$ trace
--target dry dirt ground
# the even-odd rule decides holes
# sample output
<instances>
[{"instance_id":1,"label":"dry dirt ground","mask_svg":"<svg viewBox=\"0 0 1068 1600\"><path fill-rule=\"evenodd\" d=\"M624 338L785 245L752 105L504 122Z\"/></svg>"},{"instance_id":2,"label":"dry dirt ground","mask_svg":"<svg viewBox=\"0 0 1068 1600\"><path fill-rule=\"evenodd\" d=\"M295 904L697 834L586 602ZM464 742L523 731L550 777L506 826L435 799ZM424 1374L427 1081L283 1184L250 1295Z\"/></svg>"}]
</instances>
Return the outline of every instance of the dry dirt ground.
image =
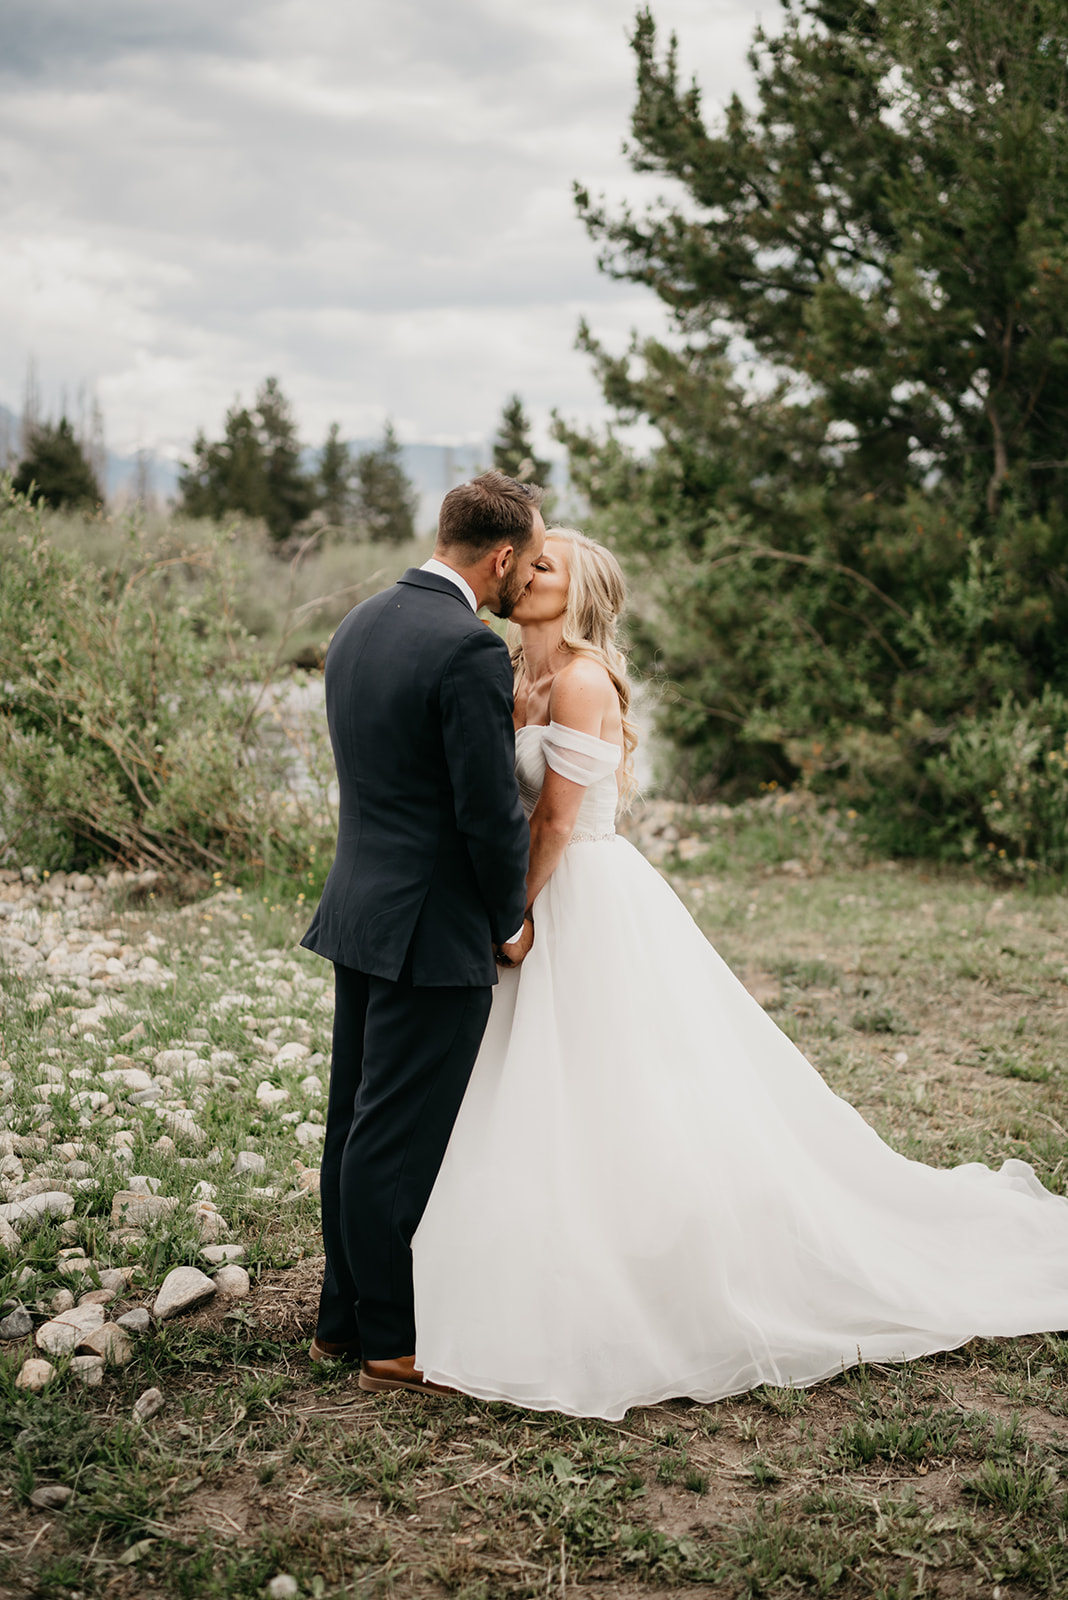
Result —
<instances>
[{"instance_id":1,"label":"dry dirt ground","mask_svg":"<svg viewBox=\"0 0 1068 1600\"><path fill-rule=\"evenodd\" d=\"M13 1387L26 1346L0 1346L4 1451L0 1466L0 1596L311 1595L648 1600L692 1587L714 1596L1015 1596L1068 1594L1068 1335L983 1343L897 1368L860 1367L811 1391L765 1390L707 1407L680 1401L631 1412L622 1423L584 1422L465 1399L362 1395L347 1367L313 1371L307 1359L319 1278L314 1207L234 1193L219 1202L248 1251L253 1293L160 1326L138 1344L135 1360L89 1390L64 1373L38 1395ZM816 849L793 857L718 829L684 860L668 851L663 866L721 952L827 1077L902 1152L938 1164L1023 1157L1060 1193L1068 1175L1068 899L969 877L888 864L842 865ZM177 992L210 958L227 971L232 938L288 959L301 911L277 901L236 927L234 907L153 915ZM199 1112L220 1145L255 1142L280 1169L289 1135L237 1092L215 1124L210 1099ZM194 1246L149 1240L128 1303L140 1304L160 1272ZM4 1013L3 1054L25 1049L30 1033L15 1004ZM43 1234L32 1249L41 1304L49 1294L48 1257L60 1241ZM165 1406L146 1424L132 1422L133 1401L150 1384L163 1391ZM147 1024L161 1044L190 1024L164 1014L157 994ZM48 1484L74 1490L63 1509L39 1509L30 1497ZM296 957L288 1013L299 1013ZM240 1056L232 1030L220 1043ZM307 1026L329 1025L321 1007Z\"/></svg>"}]
</instances>

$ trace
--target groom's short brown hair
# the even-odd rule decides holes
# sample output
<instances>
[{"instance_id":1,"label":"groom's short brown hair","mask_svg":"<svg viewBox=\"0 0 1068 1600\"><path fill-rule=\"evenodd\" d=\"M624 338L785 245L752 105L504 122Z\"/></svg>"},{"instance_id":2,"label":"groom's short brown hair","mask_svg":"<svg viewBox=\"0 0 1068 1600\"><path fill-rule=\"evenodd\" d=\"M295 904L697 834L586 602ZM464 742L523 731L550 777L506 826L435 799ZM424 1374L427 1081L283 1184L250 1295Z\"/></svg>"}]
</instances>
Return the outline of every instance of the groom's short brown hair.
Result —
<instances>
[{"instance_id":1,"label":"groom's short brown hair","mask_svg":"<svg viewBox=\"0 0 1068 1600\"><path fill-rule=\"evenodd\" d=\"M522 483L497 471L490 471L449 491L442 502L438 523L437 544L440 549L461 549L472 561L509 542L518 550L523 550L532 536L534 518L545 492L535 484Z\"/></svg>"}]
</instances>

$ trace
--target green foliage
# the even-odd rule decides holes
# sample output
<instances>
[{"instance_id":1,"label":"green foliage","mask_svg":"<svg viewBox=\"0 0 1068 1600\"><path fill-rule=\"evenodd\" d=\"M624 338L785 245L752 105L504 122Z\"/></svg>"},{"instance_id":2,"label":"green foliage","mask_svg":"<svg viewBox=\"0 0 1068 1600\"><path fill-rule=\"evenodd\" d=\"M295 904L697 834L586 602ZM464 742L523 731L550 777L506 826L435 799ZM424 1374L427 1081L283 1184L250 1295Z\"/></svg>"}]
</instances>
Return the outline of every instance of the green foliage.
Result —
<instances>
[{"instance_id":1,"label":"green foliage","mask_svg":"<svg viewBox=\"0 0 1068 1600\"><path fill-rule=\"evenodd\" d=\"M33 428L27 455L18 466L13 482L17 491L51 507L96 507L103 499L101 488L70 422L64 414L56 424L44 423Z\"/></svg>"},{"instance_id":2,"label":"green foliage","mask_svg":"<svg viewBox=\"0 0 1068 1600\"><path fill-rule=\"evenodd\" d=\"M961 1431L961 1420L953 1414L937 1413L917 1418L894 1416L859 1420L846 1426L831 1444L832 1454L847 1462L867 1465L876 1460L921 1462L932 1456L938 1458L950 1455Z\"/></svg>"},{"instance_id":3,"label":"green foliage","mask_svg":"<svg viewBox=\"0 0 1068 1600\"><path fill-rule=\"evenodd\" d=\"M1057 1478L1048 1466L1009 1463L1001 1465L989 1460L984 1462L977 1473L963 1485L964 1491L980 1501L1010 1514L1028 1514L1047 1505L1057 1486Z\"/></svg>"},{"instance_id":4,"label":"green foliage","mask_svg":"<svg viewBox=\"0 0 1068 1600\"><path fill-rule=\"evenodd\" d=\"M149 862L178 873L228 866L299 864L326 825L309 804L298 803L287 784L294 752L259 712L265 666L234 617L232 568L226 538L149 555L133 536L123 562L100 569L78 553L60 551L46 539L38 513L8 489L0 506L0 557L4 572L0 609L0 841L20 859L55 868L112 857Z\"/></svg>"},{"instance_id":5,"label":"green foliage","mask_svg":"<svg viewBox=\"0 0 1068 1600\"><path fill-rule=\"evenodd\" d=\"M551 476L551 462L536 455L530 436L530 423L519 396L515 394L505 403L493 445L493 467L520 482L531 481L546 489L549 485Z\"/></svg>"},{"instance_id":6,"label":"green foliage","mask_svg":"<svg viewBox=\"0 0 1068 1600\"><path fill-rule=\"evenodd\" d=\"M982 837L987 836L986 850L1000 862L1023 863L1034 870L1041 863L1061 872L1068 870L1068 697L1047 685L1040 697L1022 706L1010 695L983 716L961 716L950 736L947 747L928 763L928 774L945 799L946 807L962 823L961 844L966 855L977 851Z\"/></svg>"},{"instance_id":7,"label":"green foliage","mask_svg":"<svg viewBox=\"0 0 1068 1600\"><path fill-rule=\"evenodd\" d=\"M328 524L338 527L346 524L350 517L352 508L352 481L354 469L349 445L339 437L339 423L331 424L319 457L318 474L319 504Z\"/></svg>"},{"instance_id":8,"label":"green foliage","mask_svg":"<svg viewBox=\"0 0 1068 1600\"><path fill-rule=\"evenodd\" d=\"M415 520L418 510L418 494L403 470L400 445L391 422L387 421L381 445L358 455L355 465L355 515L366 537L375 542L399 544L409 541L415 536Z\"/></svg>"},{"instance_id":9,"label":"green foliage","mask_svg":"<svg viewBox=\"0 0 1068 1600\"><path fill-rule=\"evenodd\" d=\"M235 518L226 524L225 539L210 520L191 521L175 514L138 510L132 519L142 557L168 557L176 548L208 546L225 548L230 577L228 599L235 622L262 649L270 650L280 660L308 666L319 666L333 630L354 604L394 582L407 566L420 564L430 551L428 539L386 548L355 539L303 541L297 557L287 562L278 559L279 549L257 526ZM69 513L44 513L41 524L50 543L60 550L77 554L101 569L121 568L131 559L131 518L87 516ZM170 592L178 605L192 598L183 591L202 587L202 568L174 567Z\"/></svg>"},{"instance_id":10,"label":"green foliage","mask_svg":"<svg viewBox=\"0 0 1068 1600\"><path fill-rule=\"evenodd\" d=\"M191 516L219 519L236 512L263 519L273 540L284 541L315 507L315 483L301 470L299 442L291 408L274 377L268 377L260 387L252 410L235 404L226 415L223 440L211 442L199 431L194 442L192 462L185 465L179 479L182 508Z\"/></svg>"},{"instance_id":11,"label":"green foliage","mask_svg":"<svg viewBox=\"0 0 1068 1600\"><path fill-rule=\"evenodd\" d=\"M638 78L631 163L675 182L679 203L611 216L580 189L578 203L610 274L649 285L673 314L676 338L644 341L617 359L582 330L607 398L624 421L647 417L664 442L644 461L619 442L557 427L570 449L572 478L591 503L591 528L628 560L637 601L632 627L638 660L665 683L660 723L677 750L673 780L684 794L747 792L773 780L835 790L861 810L884 847L960 857L962 853L1065 870L1063 785L1057 785L1061 696L1068 690L1068 339L1068 213L1059 176L1068 148L1064 15L1050 0L1006 9L901 0L841 7L819 0L791 0L780 36L756 35L757 107L733 100L720 128L706 126L697 89L679 82L674 45L661 53L650 13L640 12L633 40ZM965 792L981 769L990 776L983 794ZM1025 768L1047 782L1012 789Z\"/></svg>"}]
</instances>

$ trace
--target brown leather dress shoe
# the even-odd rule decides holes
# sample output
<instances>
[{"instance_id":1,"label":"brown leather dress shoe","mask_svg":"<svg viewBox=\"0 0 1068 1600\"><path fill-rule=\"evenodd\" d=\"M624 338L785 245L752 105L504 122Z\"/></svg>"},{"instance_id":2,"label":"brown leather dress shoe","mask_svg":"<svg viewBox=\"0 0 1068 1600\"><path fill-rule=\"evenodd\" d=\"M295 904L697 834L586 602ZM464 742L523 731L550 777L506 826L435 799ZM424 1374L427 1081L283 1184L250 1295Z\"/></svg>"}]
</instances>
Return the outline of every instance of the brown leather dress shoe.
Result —
<instances>
[{"instance_id":1,"label":"brown leather dress shoe","mask_svg":"<svg viewBox=\"0 0 1068 1600\"><path fill-rule=\"evenodd\" d=\"M326 1360L334 1360L346 1362L355 1362L359 1360L359 1346L356 1341L341 1343L332 1343L313 1337L309 1354L312 1361L317 1363Z\"/></svg>"},{"instance_id":2,"label":"brown leather dress shoe","mask_svg":"<svg viewBox=\"0 0 1068 1600\"><path fill-rule=\"evenodd\" d=\"M422 1392L450 1395L458 1393L455 1389L432 1383L415 1366L414 1355L384 1360L363 1360L357 1386L364 1391L383 1392L406 1389Z\"/></svg>"}]
</instances>

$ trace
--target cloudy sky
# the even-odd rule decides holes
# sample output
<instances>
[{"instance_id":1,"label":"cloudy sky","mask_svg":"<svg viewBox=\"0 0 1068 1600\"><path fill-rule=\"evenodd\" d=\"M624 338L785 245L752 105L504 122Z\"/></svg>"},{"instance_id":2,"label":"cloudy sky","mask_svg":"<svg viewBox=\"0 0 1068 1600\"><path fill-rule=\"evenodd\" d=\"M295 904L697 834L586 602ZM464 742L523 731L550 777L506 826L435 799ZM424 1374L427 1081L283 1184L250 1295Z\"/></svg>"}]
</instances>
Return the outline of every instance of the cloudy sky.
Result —
<instances>
[{"instance_id":1,"label":"cloudy sky","mask_svg":"<svg viewBox=\"0 0 1068 1600\"><path fill-rule=\"evenodd\" d=\"M609 341L622 345L630 328L659 326L657 306L646 293L602 278L571 201L572 179L615 198L644 192L619 153L632 100L631 0L0 0L0 402L20 410L28 357L35 358L46 407L95 384L113 448L181 451L198 425L217 430L227 404L273 371L295 402L304 435L315 443L335 417L349 436L372 434L392 414L404 439L458 443L487 437L507 393L518 390L542 426L552 405L579 419L601 414L586 359L572 350L580 313ZM756 20L775 26L776 0L654 0L659 24L678 30L683 68L700 79L709 111L749 81L744 54Z\"/></svg>"}]
</instances>

